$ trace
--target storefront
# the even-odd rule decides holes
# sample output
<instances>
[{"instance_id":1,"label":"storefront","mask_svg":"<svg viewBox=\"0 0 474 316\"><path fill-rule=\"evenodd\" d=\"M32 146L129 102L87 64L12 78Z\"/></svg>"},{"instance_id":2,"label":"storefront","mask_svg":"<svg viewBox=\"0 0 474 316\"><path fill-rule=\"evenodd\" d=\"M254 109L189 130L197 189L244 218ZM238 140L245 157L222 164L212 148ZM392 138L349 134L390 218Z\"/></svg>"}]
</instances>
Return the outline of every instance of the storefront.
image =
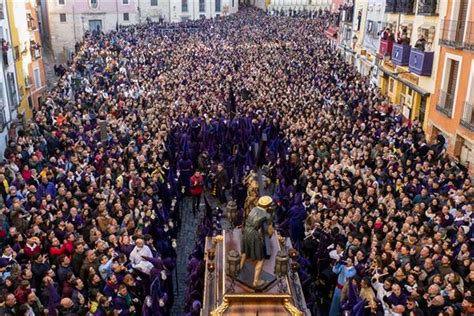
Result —
<instances>
[{"instance_id":1,"label":"storefront","mask_svg":"<svg viewBox=\"0 0 474 316\"><path fill-rule=\"evenodd\" d=\"M426 105L429 104L430 93L418 86L419 77L409 72L406 67L396 67L389 61L384 61L383 65L380 68L381 72L379 80L379 85L383 94L389 97L390 101L393 103L401 106L402 112L405 118L411 120L420 120L424 126L425 124L425 115L427 111Z\"/></svg>"}]
</instances>

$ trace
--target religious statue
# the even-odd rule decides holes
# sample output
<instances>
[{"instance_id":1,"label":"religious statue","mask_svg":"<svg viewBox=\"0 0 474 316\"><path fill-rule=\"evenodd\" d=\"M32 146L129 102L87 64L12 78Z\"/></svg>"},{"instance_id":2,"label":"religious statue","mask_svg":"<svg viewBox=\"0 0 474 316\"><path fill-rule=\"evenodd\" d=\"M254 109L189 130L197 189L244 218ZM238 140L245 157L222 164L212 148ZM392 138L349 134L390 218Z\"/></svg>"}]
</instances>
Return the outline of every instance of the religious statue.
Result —
<instances>
[{"instance_id":1,"label":"religious statue","mask_svg":"<svg viewBox=\"0 0 474 316\"><path fill-rule=\"evenodd\" d=\"M263 196L258 201L258 205L252 209L246 219L244 229L243 227L241 254L242 252L241 265L241 270L242 270L247 259L251 259L255 264L255 271L252 285L256 288L262 286L265 282L259 278L262 271L264 260L270 258L270 238L273 234L273 226L271 216L267 211L272 204L272 198L269 196Z\"/></svg>"},{"instance_id":2,"label":"religious statue","mask_svg":"<svg viewBox=\"0 0 474 316\"><path fill-rule=\"evenodd\" d=\"M244 180L244 183L247 187L247 196L245 200L244 207L244 220L246 219L252 209L257 205L259 194L259 184L256 177L257 176L255 172L251 172Z\"/></svg>"}]
</instances>

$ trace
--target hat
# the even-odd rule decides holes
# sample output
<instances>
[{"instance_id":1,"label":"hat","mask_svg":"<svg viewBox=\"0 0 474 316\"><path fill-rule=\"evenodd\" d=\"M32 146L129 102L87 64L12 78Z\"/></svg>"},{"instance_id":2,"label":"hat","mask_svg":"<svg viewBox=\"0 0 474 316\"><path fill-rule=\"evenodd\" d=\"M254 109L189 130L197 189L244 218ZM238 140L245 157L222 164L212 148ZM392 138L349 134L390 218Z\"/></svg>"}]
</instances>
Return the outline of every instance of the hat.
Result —
<instances>
[{"instance_id":1,"label":"hat","mask_svg":"<svg viewBox=\"0 0 474 316\"><path fill-rule=\"evenodd\" d=\"M258 202L258 206L263 207L269 207L272 203L272 198L269 196L263 196L259 198Z\"/></svg>"}]
</instances>

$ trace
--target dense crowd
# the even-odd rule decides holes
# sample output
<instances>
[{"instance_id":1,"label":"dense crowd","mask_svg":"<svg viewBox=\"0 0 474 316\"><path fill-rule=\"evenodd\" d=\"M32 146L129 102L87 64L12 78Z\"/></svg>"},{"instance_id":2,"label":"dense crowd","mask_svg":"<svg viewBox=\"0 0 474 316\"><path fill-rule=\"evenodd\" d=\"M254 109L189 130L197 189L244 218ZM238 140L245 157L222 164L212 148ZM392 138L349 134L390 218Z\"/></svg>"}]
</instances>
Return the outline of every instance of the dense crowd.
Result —
<instances>
[{"instance_id":1,"label":"dense crowd","mask_svg":"<svg viewBox=\"0 0 474 316\"><path fill-rule=\"evenodd\" d=\"M0 315L169 315L173 302L173 272L176 260L176 247L187 240L175 240L182 221L200 210L200 195L207 190L221 207L233 198L242 212L248 192L242 180L258 164L252 148L265 134L269 141L264 156L266 178L275 185L275 222L279 233L290 238L300 253L300 275L309 307L315 315L439 315L471 315L473 311L472 204L474 189L466 172L447 158L444 138L428 143L419 123L404 120L398 108L390 103L335 52L324 35L325 27L338 17L325 12L274 17L247 7L237 14L223 18L182 23L173 27L152 23L125 27L107 34L97 33L86 36L71 64L56 69L60 77L56 86L49 92L30 125L9 142L0 171L0 190L3 206L0 218L0 278ZM203 245L198 245L189 262L191 290L187 291L186 312L198 316L203 291L195 288L203 272ZM187 195L193 195L193 209L180 209ZM215 234L221 229L208 220L205 234Z\"/></svg>"}]
</instances>

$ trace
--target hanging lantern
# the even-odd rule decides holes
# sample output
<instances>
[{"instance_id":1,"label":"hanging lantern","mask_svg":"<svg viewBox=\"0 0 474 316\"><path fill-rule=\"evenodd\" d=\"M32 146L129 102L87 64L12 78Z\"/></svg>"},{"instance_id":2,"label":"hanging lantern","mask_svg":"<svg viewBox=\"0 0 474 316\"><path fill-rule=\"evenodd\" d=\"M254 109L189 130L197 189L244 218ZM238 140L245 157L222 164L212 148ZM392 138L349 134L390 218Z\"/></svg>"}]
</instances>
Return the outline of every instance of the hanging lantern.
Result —
<instances>
[{"instance_id":1,"label":"hanging lantern","mask_svg":"<svg viewBox=\"0 0 474 316\"><path fill-rule=\"evenodd\" d=\"M241 257L239 253L235 250L230 250L226 258L226 274L230 276L231 277L237 277L237 276L240 272L240 265Z\"/></svg>"},{"instance_id":2,"label":"hanging lantern","mask_svg":"<svg viewBox=\"0 0 474 316\"><path fill-rule=\"evenodd\" d=\"M277 254L275 260L275 265L274 272L277 277L283 277L287 275L288 273L288 264L289 260L288 256L284 251L280 250Z\"/></svg>"},{"instance_id":3,"label":"hanging lantern","mask_svg":"<svg viewBox=\"0 0 474 316\"><path fill-rule=\"evenodd\" d=\"M228 202L226 208L226 216L229 221L232 224L230 225L234 225L237 219L238 214L237 209L237 205L235 201L232 200Z\"/></svg>"}]
</instances>

